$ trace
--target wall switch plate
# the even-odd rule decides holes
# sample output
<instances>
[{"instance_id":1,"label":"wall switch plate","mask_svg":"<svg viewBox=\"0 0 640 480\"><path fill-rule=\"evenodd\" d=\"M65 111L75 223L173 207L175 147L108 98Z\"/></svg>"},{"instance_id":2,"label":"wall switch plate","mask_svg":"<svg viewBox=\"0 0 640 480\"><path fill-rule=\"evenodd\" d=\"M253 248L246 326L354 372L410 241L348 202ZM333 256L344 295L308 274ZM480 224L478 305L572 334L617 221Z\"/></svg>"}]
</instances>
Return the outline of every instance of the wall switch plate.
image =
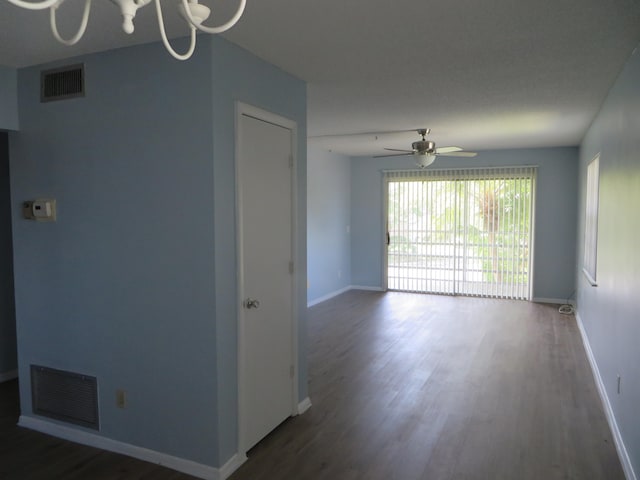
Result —
<instances>
[{"instance_id":1,"label":"wall switch plate","mask_svg":"<svg viewBox=\"0 0 640 480\"><path fill-rule=\"evenodd\" d=\"M22 209L23 216L25 219L48 222L55 222L57 214L56 209L56 199L35 199L35 200L23 202Z\"/></svg>"}]
</instances>

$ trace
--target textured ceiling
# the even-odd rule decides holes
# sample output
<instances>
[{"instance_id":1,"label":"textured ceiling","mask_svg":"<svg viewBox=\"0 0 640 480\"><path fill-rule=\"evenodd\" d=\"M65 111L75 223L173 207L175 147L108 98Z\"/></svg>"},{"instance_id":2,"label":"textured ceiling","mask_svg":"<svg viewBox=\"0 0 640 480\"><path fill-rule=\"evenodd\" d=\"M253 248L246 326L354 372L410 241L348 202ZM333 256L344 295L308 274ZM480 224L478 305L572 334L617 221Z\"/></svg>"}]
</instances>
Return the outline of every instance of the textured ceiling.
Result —
<instances>
[{"instance_id":1,"label":"textured ceiling","mask_svg":"<svg viewBox=\"0 0 640 480\"><path fill-rule=\"evenodd\" d=\"M383 147L406 148L419 137L412 130L423 127L433 130L429 138L441 145L458 145L471 150L483 149L578 145L619 71L640 41L640 0L495 0L486 3L475 0L249 0L244 17L225 37L308 83L308 130L310 144L348 155L384 154ZM136 32L131 38L122 33L117 9L108 0L95 0L87 36L75 47L58 46L48 30L47 12L26 12L0 0L0 65L23 66L94 51L159 39L152 5L140 10L136 19ZM163 2L171 36L182 36L186 31L174 13L176 0ZM83 2L68 0L58 14L73 23L67 30L71 32ZM215 9L221 19L237 5L236 0L202 0Z\"/></svg>"}]
</instances>

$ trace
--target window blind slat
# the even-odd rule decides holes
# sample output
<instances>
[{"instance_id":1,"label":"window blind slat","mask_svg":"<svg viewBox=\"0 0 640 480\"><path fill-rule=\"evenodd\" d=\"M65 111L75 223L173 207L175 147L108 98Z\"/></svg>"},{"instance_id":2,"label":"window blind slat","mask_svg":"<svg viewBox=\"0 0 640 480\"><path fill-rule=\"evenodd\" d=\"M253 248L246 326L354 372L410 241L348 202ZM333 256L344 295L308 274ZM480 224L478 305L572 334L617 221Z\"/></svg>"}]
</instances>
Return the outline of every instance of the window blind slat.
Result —
<instances>
[{"instance_id":1,"label":"window blind slat","mask_svg":"<svg viewBox=\"0 0 640 480\"><path fill-rule=\"evenodd\" d=\"M388 289L432 293L457 294L504 298L528 299L530 295L530 268L531 226L535 172L535 167L460 169L401 171L384 171L388 198L388 226L391 242L388 247L387 266Z\"/></svg>"}]
</instances>

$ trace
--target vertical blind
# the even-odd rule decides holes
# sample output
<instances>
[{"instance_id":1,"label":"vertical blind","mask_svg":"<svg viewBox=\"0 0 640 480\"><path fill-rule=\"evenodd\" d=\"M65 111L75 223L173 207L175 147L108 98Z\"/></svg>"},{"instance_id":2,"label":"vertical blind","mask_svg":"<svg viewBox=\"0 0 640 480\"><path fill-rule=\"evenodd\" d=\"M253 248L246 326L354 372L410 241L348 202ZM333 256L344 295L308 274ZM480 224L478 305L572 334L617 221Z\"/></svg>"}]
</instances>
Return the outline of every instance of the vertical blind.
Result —
<instances>
[{"instance_id":1,"label":"vertical blind","mask_svg":"<svg viewBox=\"0 0 640 480\"><path fill-rule=\"evenodd\" d=\"M518 299L529 299L531 295L531 270L532 226L535 167L515 167L507 168L392 171L384 172L387 195L387 287L392 290Z\"/></svg>"}]
</instances>

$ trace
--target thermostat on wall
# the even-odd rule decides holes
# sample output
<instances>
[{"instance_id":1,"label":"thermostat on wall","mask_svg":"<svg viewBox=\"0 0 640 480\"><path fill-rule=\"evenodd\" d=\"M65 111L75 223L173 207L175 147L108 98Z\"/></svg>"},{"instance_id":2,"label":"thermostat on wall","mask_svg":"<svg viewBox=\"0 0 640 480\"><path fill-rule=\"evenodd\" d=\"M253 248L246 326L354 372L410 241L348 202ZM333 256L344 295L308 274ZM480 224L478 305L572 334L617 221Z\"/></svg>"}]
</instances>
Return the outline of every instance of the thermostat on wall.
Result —
<instances>
[{"instance_id":1,"label":"thermostat on wall","mask_svg":"<svg viewBox=\"0 0 640 480\"><path fill-rule=\"evenodd\" d=\"M25 219L40 221L56 221L56 199L37 199L32 201L25 201L23 204L23 215Z\"/></svg>"}]
</instances>

